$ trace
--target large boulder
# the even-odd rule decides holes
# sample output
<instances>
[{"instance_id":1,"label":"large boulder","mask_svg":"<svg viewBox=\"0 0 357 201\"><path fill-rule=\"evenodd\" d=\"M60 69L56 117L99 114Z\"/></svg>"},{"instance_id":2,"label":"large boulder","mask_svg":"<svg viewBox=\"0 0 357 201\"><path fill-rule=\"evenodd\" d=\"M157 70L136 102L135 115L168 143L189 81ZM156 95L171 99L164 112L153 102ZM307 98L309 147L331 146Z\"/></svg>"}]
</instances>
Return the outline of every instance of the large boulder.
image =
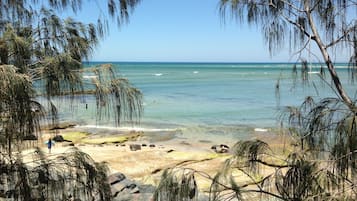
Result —
<instances>
[{"instance_id":1,"label":"large boulder","mask_svg":"<svg viewBox=\"0 0 357 201\"><path fill-rule=\"evenodd\" d=\"M137 182L133 181L129 179L123 174L118 172L118 173L113 174L108 177L108 181L111 186L111 192L115 201L127 201L131 200L142 201L146 201L151 200L152 197L155 190L155 187L150 185L142 185Z\"/></svg>"},{"instance_id":2,"label":"large boulder","mask_svg":"<svg viewBox=\"0 0 357 201\"><path fill-rule=\"evenodd\" d=\"M113 185L122 181L126 179L126 176L123 174L118 172L108 176L108 181L110 185Z\"/></svg>"},{"instance_id":3,"label":"large boulder","mask_svg":"<svg viewBox=\"0 0 357 201\"><path fill-rule=\"evenodd\" d=\"M65 141L62 135L57 135L52 138L52 140L54 140L56 142L64 142Z\"/></svg>"}]
</instances>

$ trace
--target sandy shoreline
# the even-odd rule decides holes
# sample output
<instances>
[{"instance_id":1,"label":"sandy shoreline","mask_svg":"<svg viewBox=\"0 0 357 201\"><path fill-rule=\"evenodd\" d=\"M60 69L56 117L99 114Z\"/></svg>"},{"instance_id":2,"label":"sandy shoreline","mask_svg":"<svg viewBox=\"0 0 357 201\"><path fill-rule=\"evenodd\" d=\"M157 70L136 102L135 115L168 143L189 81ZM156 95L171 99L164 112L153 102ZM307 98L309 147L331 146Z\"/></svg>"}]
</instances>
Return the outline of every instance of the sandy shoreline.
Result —
<instances>
[{"instance_id":1,"label":"sandy shoreline","mask_svg":"<svg viewBox=\"0 0 357 201\"><path fill-rule=\"evenodd\" d=\"M91 143L75 142L72 144L80 150L88 154L97 162L106 162L112 173L120 172L124 174L129 178L140 183L156 186L160 180L162 172L167 168L174 167L180 164L181 167L191 168L207 173L213 177L219 171L226 160L232 156L230 153L216 153L211 147L218 144L225 144L231 147L237 142L232 140L229 144L217 141L215 142L203 139L189 139L177 137L164 138L156 141L142 133L137 136L136 133L129 133L129 137L121 143ZM42 149L49 157L64 153L72 147L69 142L56 143L49 154L47 148L43 142L41 142ZM266 141L272 145L281 146L282 142L279 136L266 132L256 132L256 134L252 135L252 139L261 139ZM199 188L204 191L208 190L211 181L204 178L197 178ZM68 133L79 131L72 129L58 130L59 135L65 135ZM108 136L96 136L88 142L100 142L100 139L109 139ZM135 151L129 150L132 144L140 145L141 149ZM51 136L55 134L42 134L42 141L47 140Z\"/></svg>"}]
</instances>

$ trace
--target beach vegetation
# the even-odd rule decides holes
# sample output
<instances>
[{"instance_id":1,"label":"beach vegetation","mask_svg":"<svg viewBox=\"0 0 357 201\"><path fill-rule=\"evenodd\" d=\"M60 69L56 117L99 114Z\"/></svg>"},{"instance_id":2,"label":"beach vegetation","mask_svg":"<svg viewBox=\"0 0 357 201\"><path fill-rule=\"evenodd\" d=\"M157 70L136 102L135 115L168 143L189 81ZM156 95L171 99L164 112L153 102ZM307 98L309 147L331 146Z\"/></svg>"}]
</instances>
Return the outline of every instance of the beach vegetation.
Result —
<instances>
[{"instance_id":1,"label":"beach vegetation","mask_svg":"<svg viewBox=\"0 0 357 201\"><path fill-rule=\"evenodd\" d=\"M111 197L106 178L107 169L104 164L95 163L89 156L74 149L69 153L51 158L38 149L33 154L32 160L26 162L21 153L31 139L36 141L30 145L39 146L40 133L42 124L51 124L54 128L58 127L58 116L60 108L53 102L54 98L60 98L73 99L81 94L83 99L93 95L96 102L97 119L104 118L103 114L111 114L118 126L123 121L135 122L139 120L142 110L142 94L126 79L118 76L110 64L85 69L81 61L90 58L91 54L101 39L108 33L108 20L114 20L119 25L127 22L130 13L141 0L107 0L108 11L100 13L96 22L86 24L69 17L65 19L64 11L76 13L81 10L83 1L79 0L52 0L46 1L24 0L10 1L0 1L0 153L0 199L13 200L110 200ZM91 74L90 79L84 79L85 74ZM99 3L93 0L85 3Z\"/></svg>"},{"instance_id":2,"label":"beach vegetation","mask_svg":"<svg viewBox=\"0 0 357 201\"><path fill-rule=\"evenodd\" d=\"M193 189L187 188L180 198L169 196L165 192L183 190L176 187L179 183L188 181L193 183L194 175L203 175L211 181L211 189L207 192L209 200L282 200L286 201L325 200L356 200L357 169L357 109L355 95L347 93L336 71L335 56L341 51L349 53L348 67L351 82L355 81L357 66L357 28L356 13L357 5L355 1L345 0L304 0L300 1L280 0L265 1L261 0L219 0L219 12L224 22L228 18L235 20L240 24L247 23L260 29L269 51L273 56L287 44L290 49L293 57L300 63L302 83L310 83L310 62L317 62L322 66L317 76L335 92L336 97L323 97L319 99L310 96L299 106L291 106L285 107L280 119L282 123L284 135L290 136L291 144L289 151L284 154L279 154L272 150L268 144L259 140L239 141L232 147L232 157L228 159L219 172L213 177L201 172L190 169L181 168L181 173L175 169L171 169L164 174L156 194L156 200L197 200L197 195L193 198L188 195ZM297 74L297 65L293 65L293 73ZM279 81L276 85L277 90L281 87ZM247 179L242 179L242 173Z\"/></svg>"}]
</instances>

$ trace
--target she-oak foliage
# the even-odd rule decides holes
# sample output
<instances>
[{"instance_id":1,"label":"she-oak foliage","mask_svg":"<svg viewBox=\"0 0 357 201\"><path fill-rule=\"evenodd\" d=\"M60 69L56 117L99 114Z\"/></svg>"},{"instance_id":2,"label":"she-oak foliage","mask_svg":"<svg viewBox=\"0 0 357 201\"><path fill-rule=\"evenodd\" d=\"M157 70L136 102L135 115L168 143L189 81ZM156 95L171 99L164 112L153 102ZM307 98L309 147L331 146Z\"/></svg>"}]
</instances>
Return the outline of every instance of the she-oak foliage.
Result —
<instances>
[{"instance_id":1,"label":"she-oak foliage","mask_svg":"<svg viewBox=\"0 0 357 201\"><path fill-rule=\"evenodd\" d=\"M349 95L345 90L335 69L334 57L341 52L350 54L349 65L349 75L352 82L356 79L357 61L357 2L352 0L219 0L219 9L222 19L232 18L238 22L256 26L260 29L269 50L272 56L288 44L294 58L301 61L301 78L303 82L309 82L307 58L321 63L320 78L334 90L336 97L328 97L318 100L308 96L299 108L291 106L286 108L281 117L283 122L288 124L287 132L294 144L293 149L287 156L276 155L267 144L258 140L237 142L232 149L232 157L226 161L221 170L213 178L204 173L187 168L181 168L185 175L200 175L212 181L207 199L212 201L231 200L259 200L310 201L341 200L357 200L357 110L355 92ZM187 196L189 192L181 192L182 197L163 196L168 192L175 190L178 183L177 168L165 172L156 193L156 200L198 200L197 196L193 198ZM320 51L321 55L314 54L311 47ZM245 175L246 179L241 181L237 175ZM297 75L297 69L295 65L292 72ZM323 68L328 69L328 77L324 73Z\"/></svg>"},{"instance_id":2,"label":"she-oak foliage","mask_svg":"<svg viewBox=\"0 0 357 201\"><path fill-rule=\"evenodd\" d=\"M107 169L105 165L96 163L87 155L76 150L71 150L64 156L54 156L49 158L38 149L32 156L33 160L25 163L20 153L25 147L36 146L38 142L29 142L28 139L38 139L40 130L40 122L49 117L56 127L58 110L52 102L53 98L65 96L73 98L78 95L94 95L97 102L97 118L101 118L103 113L110 110L118 125L124 120L134 122L139 120L142 110L142 94L125 79L117 76L111 65L97 66L90 68L83 68L81 60L88 59L101 38L105 36L107 30L108 19L112 18L120 25L127 22L130 13L141 0L108 0L108 13L101 13L96 24L85 24L70 18L62 19L58 13L67 10L75 13L79 11L83 2L79 0L50 0L46 1L30 0L6 0L0 2L0 200L24 200L28 201L43 200L111 200L111 193L106 177ZM90 80L83 80L83 75L86 71L96 75ZM38 101L37 96L43 96L46 100L45 104ZM93 3L96 7L98 2L88 1Z\"/></svg>"}]
</instances>

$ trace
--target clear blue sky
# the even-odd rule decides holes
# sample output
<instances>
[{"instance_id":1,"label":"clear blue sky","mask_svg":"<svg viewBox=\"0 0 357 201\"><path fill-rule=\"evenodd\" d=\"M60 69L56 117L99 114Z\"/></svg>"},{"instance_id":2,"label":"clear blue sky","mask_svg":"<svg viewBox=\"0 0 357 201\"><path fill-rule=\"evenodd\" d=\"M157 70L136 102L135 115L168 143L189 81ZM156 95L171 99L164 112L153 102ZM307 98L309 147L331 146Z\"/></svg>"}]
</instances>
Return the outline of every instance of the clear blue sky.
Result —
<instances>
[{"instance_id":1,"label":"clear blue sky","mask_svg":"<svg viewBox=\"0 0 357 201\"><path fill-rule=\"evenodd\" d=\"M261 31L254 27L249 27L245 25L237 25L234 21L227 20L225 24L221 21L218 11L218 4L219 0L143 0L131 16L129 24L122 26L120 30L112 23L109 35L102 41L91 59L95 61L172 61L195 62L277 62L296 61L290 59L288 47L272 57L270 57L268 50L262 39ZM80 13L76 18L81 20L96 19L97 15L96 8L93 4L83 8L84 12ZM102 9L107 9L104 4Z\"/></svg>"}]
</instances>

